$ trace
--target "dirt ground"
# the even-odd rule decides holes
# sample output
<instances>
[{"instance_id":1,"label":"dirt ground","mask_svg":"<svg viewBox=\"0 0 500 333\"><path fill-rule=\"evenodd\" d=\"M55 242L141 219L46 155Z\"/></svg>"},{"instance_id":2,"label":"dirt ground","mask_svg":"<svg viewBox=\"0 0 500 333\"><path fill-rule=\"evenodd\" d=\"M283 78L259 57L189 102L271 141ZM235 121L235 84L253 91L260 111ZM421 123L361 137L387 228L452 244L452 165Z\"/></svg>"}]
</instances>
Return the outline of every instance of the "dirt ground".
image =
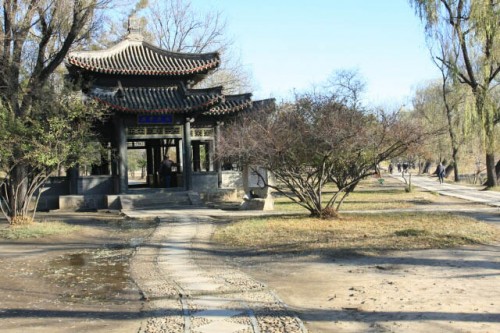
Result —
<instances>
[{"instance_id":1,"label":"dirt ground","mask_svg":"<svg viewBox=\"0 0 500 333\"><path fill-rule=\"evenodd\" d=\"M140 322L140 312L142 305L141 294L130 277L128 267L130 258L136 246L153 231L152 223L123 220L119 215L94 213L55 214L54 215L38 214L39 218L50 220L66 221L79 226L79 230L68 235L51 236L43 239L17 240L0 240L0 289L1 293L0 310L0 332L38 332L42 333L67 332L137 332ZM5 227L3 220L0 227Z\"/></svg>"},{"instance_id":2,"label":"dirt ground","mask_svg":"<svg viewBox=\"0 0 500 333\"><path fill-rule=\"evenodd\" d=\"M396 251L374 256L352 257L323 257L319 255L228 255L225 259L256 279L269 285L285 303L295 310L310 332L500 332L500 244L488 246L475 246L448 250ZM19 241L0 240L0 292L0 332L136 332L140 326L142 301L141 295L129 273L128 264L134 250L153 230L154 222L124 220L117 215L97 213L83 214L58 214L57 219L80 225L80 230L70 235L55 236L39 240ZM498 212L482 212L474 215L500 225ZM229 252L213 251L214 255Z\"/></svg>"},{"instance_id":3,"label":"dirt ground","mask_svg":"<svg viewBox=\"0 0 500 333\"><path fill-rule=\"evenodd\" d=\"M500 244L469 246L456 249L444 249L409 251L391 251L373 256L329 257L317 255L237 255L228 260L238 265L241 270L275 290L277 294L304 322L309 332L316 333L336 332L340 333L387 332L415 333L434 332L472 332L493 333L500 332ZM464 214L500 227L499 210L482 205L468 203L459 199L440 196L434 206L427 206L426 210L449 208L475 210Z\"/></svg>"},{"instance_id":4,"label":"dirt ground","mask_svg":"<svg viewBox=\"0 0 500 333\"><path fill-rule=\"evenodd\" d=\"M285 303L295 310L310 332L500 332L500 246L478 246L454 250L431 250L388 253L374 257L327 259L316 256L294 257L267 257L239 259L240 268L251 276L273 288Z\"/></svg>"}]
</instances>

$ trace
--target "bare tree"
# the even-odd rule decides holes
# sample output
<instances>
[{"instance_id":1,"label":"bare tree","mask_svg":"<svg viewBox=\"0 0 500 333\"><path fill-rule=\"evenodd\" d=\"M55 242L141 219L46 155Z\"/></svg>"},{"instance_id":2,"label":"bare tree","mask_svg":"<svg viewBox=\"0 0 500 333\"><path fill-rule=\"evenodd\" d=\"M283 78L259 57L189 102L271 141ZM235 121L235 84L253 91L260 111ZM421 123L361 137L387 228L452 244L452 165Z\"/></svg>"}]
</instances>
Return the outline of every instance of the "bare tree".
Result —
<instances>
[{"instance_id":1,"label":"bare tree","mask_svg":"<svg viewBox=\"0 0 500 333\"><path fill-rule=\"evenodd\" d=\"M163 1L155 0L151 0L149 5L148 16L148 27L154 40L159 47L176 52L200 53L216 51L224 51L230 44L225 35L226 23L221 12L210 12L203 14L196 11L192 6L191 2L186 0L169 0Z\"/></svg>"},{"instance_id":2,"label":"bare tree","mask_svg":"<svg viewBox=\"0 0 500 333\"><path fill-rule=\"evenodd\" d=\"M435 58L445 67L463 84L470 88L475 99L475 113L483 130L486 153L487 185L494 186L498 183L495 170L495 155L496 141L495 137L496 125L499 120L499 103L493 96L493 91L497 81L500 70L500 4L494 0L411 0L422 20L426 22L426 31L431 39L447 38L450 53L446 56ZM455 54L459 57L448 56Z\"/></svg>"},{"instance_id":3,"label":"bare tree","mask_svg":"<svg viewBox=\"0 0 500 333\"><path fill-rule=\"evenodd\" d=\"M362 96L365 92L366 88L366 83L361 76L359 70L355 69L342 69L334 72L327 80L327 84L326 89L331 89L332 92L340 97L347 103L349 107L358 108L362 106Z\"/></svg>"},{"instance_id":4,"label":"bare tree","mask_svg":"<svg viewBox=\"0 0 500 333\"><path fill-rule=\"evenodd\" d=\"M227 23L222 12L218 11L202 12L194 7L189 0L150 0L148 5L144 2L142 6L147 5L145 12L147 18L144 22L149 38L159 47L176 52L200 53L209 52L219 52L221 56L221 66L206 79L199 83L198 87L202 88L210 86L223 86L226 94L237 93L243 93L251 88L250 76L241 63L240 59L233 50L233 43L226 34Z\"/></svg>"},{"instance_id":5,"label":"bare tree","mask_svg":"<svg viewBox=\"0 0 500 333\"><path fill-rule=\"evenodd\" d=\"M435 133L435 135L429 136L419 148L416 153L419 158L426 161L430 164L445 159L449 159L450 153L450 140L448 134L447 118L444 111L445 107L443 102L441 86L440 82L436 81L432 81L416 90L412 101L413 107L409 112L409 117L420 126L427 131Z\"/></svg>"},{"instance_id":6,"label":"bare tree","mask_svg":"<svg viewBox=\"0 0 500 333\"><path fill-rule=\"evenodd\" d=\"M261 166L271 171L277 184L264 183L310 211L311 215L324 218L335 216L344 200L356 187L361 180L378 172L378 164L382 161L401 155L413 144L417 143L421 138L417 128L413 127L411 122L403 123L397 114L369 113L347 106L341 102L344 98L333 95L307 94L297 97L294 103L286 103L279 106L274 113L267 110L245 116L225 128L219 147L219 156L237 158L244 163ZM327 197L322 189L329 182L333 182L338 190ZM259 170L252 170L258 174ZM265 182L264 177L260 179Z\"/></svg>"},{"instance_id":7,"label":"bare tree","mask_svg":"<svg viewBox=\"0 0 500 333\"><path fill-rule=\"evenodd\" d=\"M24 129L27 136L37 125L37 119L43 119L43 97L47 95L47 86L50 82L51 75L55 72L69 50L73 45L88 38L96 28L97 20L97 12L108 2L105 0L3 0L0 12L1 20L0 37L0 97L2 112L5 119L10 119L8 129L18 130ZM33 146L27 145L22 141L11 142L12 158L1 161L7 171L7 181L2 188L9 199L9 217L12 223L26 219L26 208L28 204L29 194L32 190L27 180L32 178L32 171L37 169L26 157L31 155Z\"/></svg>"}]
</instances>

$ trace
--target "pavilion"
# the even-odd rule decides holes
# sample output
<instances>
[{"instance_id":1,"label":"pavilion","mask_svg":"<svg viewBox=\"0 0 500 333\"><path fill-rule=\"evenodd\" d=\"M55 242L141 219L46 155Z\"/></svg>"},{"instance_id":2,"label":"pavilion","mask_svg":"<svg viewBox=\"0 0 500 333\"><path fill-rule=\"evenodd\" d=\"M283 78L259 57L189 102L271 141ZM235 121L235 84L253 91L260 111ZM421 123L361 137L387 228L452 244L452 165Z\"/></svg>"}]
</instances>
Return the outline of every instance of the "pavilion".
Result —
<instances>
[{"instance_id":1,"label":"pavilion","mask_svg":"<svg viewBox=\"0 0 500 333\"><path fill-rule=\"evenodd\" d=\"M222 86L200 90L193 87L220 66L220 57L218 53L206 53L200 54L171 52L157 47L147 42L130 19L129 32L124 39L108 49L95 51L77 51L69 53L65 60L69 79L78 84L85 96L107 107L111 113L108 120L99 127L101 143L109 153L102 157L101 165L93 167L90 175L81 176L77 168L69 172L69 195L92 197L93 205L99 208L105 205L98 196L125 194L135 185L128 182L128 150L140 149L145 151L147 163L146 169L147 177L142 187L151 188L160 187L158 173L163 155L167 154L178 164L171 186L178 190L193 191L204 191L215 190L221 186L222 166L213 159L221 124L229 118L244 112L254 110L272 102L272 100L253 102L250 93L237 95L224 95Z\"/></svg>"}]
</instances>

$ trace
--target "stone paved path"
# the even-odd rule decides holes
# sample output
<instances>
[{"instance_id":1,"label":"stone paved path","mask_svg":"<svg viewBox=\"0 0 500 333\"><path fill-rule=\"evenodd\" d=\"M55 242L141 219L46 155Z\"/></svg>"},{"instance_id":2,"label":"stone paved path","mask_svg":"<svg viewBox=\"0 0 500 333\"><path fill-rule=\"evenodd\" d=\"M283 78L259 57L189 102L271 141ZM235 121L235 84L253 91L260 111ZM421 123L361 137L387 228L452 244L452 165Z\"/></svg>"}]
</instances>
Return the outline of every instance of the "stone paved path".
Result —
<instances>
[{"instance_id":1,"label":"stone paved path","mask_svg":"<svg viewBox=\"0 0 500 333\"><path fill-rule=\"evenodd\" d=\"M437 177L431 177L423 175L412 175L412 184L430 191L436 192L440 194L458 198L495 207L500 207L500 192L494 191L485 191L479 188L477 188L450 183L446 183L440 184L437 179ZM401 176L394 175L393 177L404 181Z\"/></svg>"},{"instance_id":2,"label":"stone paved path","mask_svg":"<svg viewBox=\"0 0 500 333\"><path fill-rule=\"evenodd\" d=\"M138 250L132 264L132 273L143 293L146 306L144 311L148 319L143 322L139 332L228 333L275 332L285 332L290 333L306 331L303 325L267 287L225 263L222 258L211 252L207 242L212 232L211 218L203 214L209 212L204 210L190 211L174 210L176 211L161 211L160 224L149 242ZM152 211L129 211L127 215L137 218L152 214Z\"/></svg>"}]
</instances>

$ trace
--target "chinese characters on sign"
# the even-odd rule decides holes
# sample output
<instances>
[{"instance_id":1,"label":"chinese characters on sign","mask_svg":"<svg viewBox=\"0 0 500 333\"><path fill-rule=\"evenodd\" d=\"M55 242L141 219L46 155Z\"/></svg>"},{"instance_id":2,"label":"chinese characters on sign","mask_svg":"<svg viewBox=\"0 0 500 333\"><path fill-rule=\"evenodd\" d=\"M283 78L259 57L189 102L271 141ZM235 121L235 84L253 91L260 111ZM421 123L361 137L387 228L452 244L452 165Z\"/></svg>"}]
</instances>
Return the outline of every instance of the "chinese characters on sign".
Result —
<instances>
[{"instance_id":1,"label":"chinese characters on sign","mask_svg":"<svg viewBox=\"0 0 500 333\"><path fill-rule=\"evenodd\" d=\"M138 118L138 124L144 125L145 124L173 124L173 115L169 114L165 115L139 115Z\"/></svg>"}]
</instances>

